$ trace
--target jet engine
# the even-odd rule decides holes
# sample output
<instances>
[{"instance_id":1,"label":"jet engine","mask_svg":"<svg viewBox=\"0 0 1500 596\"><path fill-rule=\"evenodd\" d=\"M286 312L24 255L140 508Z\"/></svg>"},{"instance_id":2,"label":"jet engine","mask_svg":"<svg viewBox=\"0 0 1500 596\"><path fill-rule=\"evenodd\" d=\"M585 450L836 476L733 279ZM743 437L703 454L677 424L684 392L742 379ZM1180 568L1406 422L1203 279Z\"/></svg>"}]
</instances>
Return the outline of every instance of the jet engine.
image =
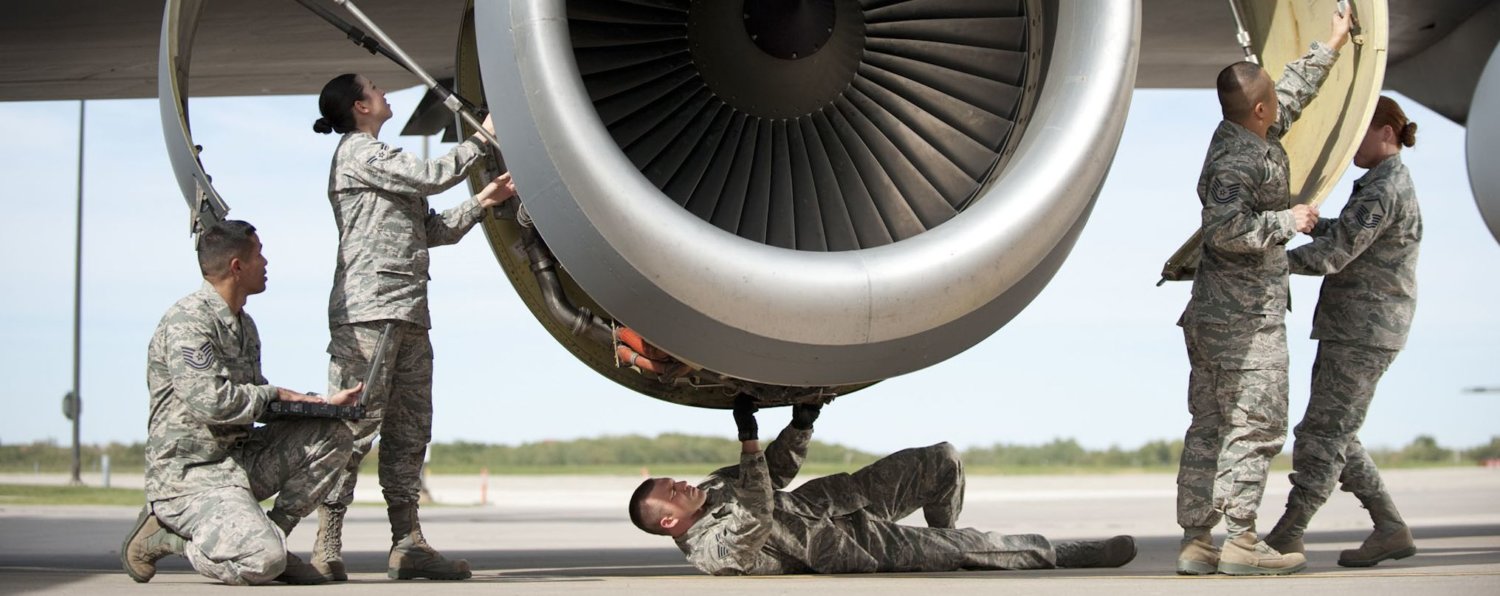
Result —
<instances>
[{"instance_id":1,"label":"jet engine","mask_svg":"<svg viewBox=\"0 0 1500 596\"><path fill-rule=\"evenodd\" d=\"M595 370L637 391L679 403L725 407L744 381L770 402L777 386L786 400L838 393L940 362L990 335L1027 305L1054 274L1081 231L1117 147L1134 82L1140 21L1138 2L793 0L763 2L541 0L477 2L458 50L458 91L490 105L506 164L522 194L527 218L494 218L485 223L493 247L519 293L555 337ZM675 380L625 369L602 327L627 327L695 372ZM521 248L531 233L543 240L561 292L544 290Z\"/></svg>"},{"instance_id":2,"label":"jet engine","mask_svg":"<svg viewBox=\"0 0 1500 596\"><path fill-rule=\"evenodd\" d=\"M528 307L559 342L596 371L639 393L689 406L728 407L736 393L752 393L765 405L821 400L940 362L982 341L1020 312L1052 278L1083 228L1118 146L1136 77L1140 23L1139 0L478 0L466 14L456 62L456 92L491 109L503 158L472 177L477 185L501 170L512 172L523 203L486 218L484 228L500 264ZM187 30L163 26L162 102L169 147L180 144L172 161L195 213L216 200L192 153L184 114L170 102L185 96Z\"/></svg>"}]
</instances>

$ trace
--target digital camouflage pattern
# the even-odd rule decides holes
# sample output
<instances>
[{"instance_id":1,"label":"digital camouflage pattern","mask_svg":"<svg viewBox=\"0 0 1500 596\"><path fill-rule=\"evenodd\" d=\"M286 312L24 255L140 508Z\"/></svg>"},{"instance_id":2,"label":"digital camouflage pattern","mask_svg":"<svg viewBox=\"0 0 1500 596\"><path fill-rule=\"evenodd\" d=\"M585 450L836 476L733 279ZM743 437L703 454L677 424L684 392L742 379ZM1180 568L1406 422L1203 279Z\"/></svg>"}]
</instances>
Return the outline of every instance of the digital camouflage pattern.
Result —
<instances>
[{"instance_id":1,"label":"digital camouflage pattern","mask_svg":"<svg viewBox=\"0 0 1500 596\"><path fill-rule=\"evenodd\" d=\"M1255 328L1239 329L1216 325L1185 326L1191 370L1189 382L1189 410L1192 420L1185 437L1178 475L1177 517L1183 528L1206 528L1216 526L1223 513L1241 519L1254 519L1262 498L1270 460L1281 451L1286 438L1288 381L1284 359L1286 342L1283 323L1265 316ZM1278 368L1224 368L1213 357L1222 344L1225 334L1251 334L1254 351L1275 353L1279 350L1284 360Z\"/></svg>"},{"instance_id":2,"label":"digital camouflage pattern","mask_svg":"<svg viewBox=\"0 0 1500 596\"><path fill-rule=\"evenodd\" d=\"M229 456L232 449L249 437L254 423L278 392L261 374L259 333L248 311L235 316L213 286L207 283L169 308L159 323L148 345L147 385L151 395L146 452L146 497L154 501L221 487L250 488L250 482L241 464Z\"/></svg>"},{"instance_id":3,"label":"digital camouflage pattern","mask_svg":"<svg viewBox=\"0 0 1500 596\"><path fill-rule=\"evenodd\" d=\"M283 572L287 561L285 536L267 517L248 490L232 487L226 487L174 498L152 504L153 511L164 526L187 539L184 554L195 569L203 575L233 585L254 585L268 583Z\"/></svg>"},{"instance_id":4,"label":"digital camouflage pattern","mask_svg":"<svg viewBox=\"0 0 1500 596\"><path fill-rule=\"evenodd\" d=\"M804 459L812 431L788 427L763 452L742 455L740 464L715 471L698 487L706 492L705 513L675 542L696 568L713 575L742 575L1051 568L1056 563L1052 545L1040 535L1008 535L953 527L962 508L964 475L956 450L949 443L900 451L852 474L838 474L811 480L791 492L781 490L795 477ZM894 523L921 508L929 527L902 526Z\"/></svg>"},{"instance_id":5,"label":"digital camouflage pattern","mask_svg":"<svg viewBox=\"0 0 1500 596\"><path fill-rule=\"evenodd\" d=\"M1384 486L1377 469L1357 436L1372 400L1378 381L1395 358L1397 351L1330 340L1320 342L1312 374L1312 389L1307 411L1295 430L1296 438L1293 449L1293 471L1290 476L1293 487L1289 500L1302 505L1309 511L1316 511L1327 499L1337 483L1342 482L1344 490L1352 492L1366 502L1384 493Z\"/></svg>"},{"instance_id":6,"label":"digital camouflage pattern","mask_svg":"<svg viewBox=\"0 0 1500 596\"><path fill-rule=\"evenodd\" d=\"M1408 171L1398 154L1383 160L1355 182L1353 194L1337 218L1322 218L1313 233L1314 241L1288 252L1292 273L1325 276L1314 318L1312 338L1321 340L1313 368L1311 394L1305 415L1295 430L1291 501L1315 512L1327 499L1337 482L1367 503L1381 498L1385 491L1378 471L1357 437L1379 380L1404 345L1416 307L1416 266L1423 229L1415 190Z\"/></svg>"},{"instance_id":7,"label":"digital camouflage pattern","mask_svg":"<svg viewBox=\"0 0 1500 596\"><path fill-rule=\"evenodd\" d=\"M380 320L399 320L430 328L427 298L429 248L457 243L482 218L482 209L473 197L440 214L430 208L426 197L447 189L463 181L467 171L486 151L484 143L471 138L459 144L443 157L427 161L386 145L365 132L345 133L333 157L328 194L339 233L339 248L329 306L330 326Z\"/></svg>"},{"instance_id":8,"label":"digital camouflage pattern","mask_svg":"<svg viewBox=\"0 0 1500 596\"><path fill-rule=\"evenodd\" d=\"M1278 120L1263 139L1233 121L1223 120L1213 134L1197 187L1202 209L1203 251L1192 285L1192 297L1185 317L1218 321L1244 313L1282 315L1288 309L1287 262L1283 246L1297 234L1290 209L1288 158L1280 140L1315 95L1337 56L1334 51L1321 43L1313 43L1311 52L1288 65L1276 86L1279 107Z\"/></svg>"},{"instance_id":9,"label":"digital camouflage pattern","mask_svg":"<svg viewBox=\"0 0 1500 596\"><path fill-rule=\"evenodd\" d=\"M296 521L309 514L335 485L338 473L349 459L351 436L346 426L332 419L279 419L254 430L248 442L230 453L233 460L240 463L249 476L251 488L221 487L151 503L152 508L164 526L187 539L185 553L195 570L206 576L234 585L267 583L281 574L286 564L285 534L268 518L259 501L275 496L272 513Z\"/></svg>"},{"instance_id":10,"label":"digital camouflage pattern","mask_svg":"<svg viewBox=\"0 0 1500 596\"><path fill-rule=\"evenodd\" d=\"M1284 446L1287 422L1287 353L1284 319L1289 304L1287 259L1284 246L1296 233L1289 196L1287 154L1279 141L1317 92L1338 54L1331 48L1314 42L1309 53L1288 65L1276 85L1279 115L1264 140L1237 124L1226 120L1214 131L1197 188L1202 208L1203 251L1192 286L1192 296L1178 324L1182 326L1190 362L1189 409L1193 420L1186 434L1178 478L1178 522L1187 529L1215 526L1223 514L1252 521L1263 494L1268 461Z\"/></svg>"},{"instance_id":11,"label":"digital camouflage pattern","mask_svg":"<svg viewBox=\"0 0 1500 596\"><path fill-rule=\"evenodd\" d=\"M385 144L369 134L357 131L344 134L332 160L328 194L341 240L329 308L330 340L329 387L347 387L364 380L385 321L401 321L388 345L383 375L364 390L365 419L350 424L355 434L355 454L328 504L335 507L351 503L359 464L370 449L377 433L382 437L379 477L389 504L417 502L421 485L420 470L431 431L432 348L427 333L430 323L427 296L429 248L457 243L482 218L482 210L474 197L440 214L430 209L426 197L456 185L487 150L485 144L471 137L441 157L428 162Z\"/></svg>"},{"instance_id":12,"label":"digital camouflage pattern","mask_svg":"<svg viewBox=\"0 0 1500 596\"><path fill-rule=\"evenodd\" d=\"M286 519L299 519L312 511L336 483L336 474L350 459L352 436L347 427L338 421L321 419L278 419L257 428L252 424L278 392L260 373L260 341L253 319L243 310L237 318L209 283L168 309L148 347L148 386L152 394L148 429L146 485L148 501L164 526L187 539L186 555L200 573L231 584L266 583L281 573L287 560L283 534L261 508L260 501L275 495L273 510Z\"/></svg>"},{"instance_id":13,"label":"digital camouflage pattern","mask_svg":"<svg viewBox=\"0 0 1500 596\"><path fill-rule=\"evenodd\" d=\"M431 435L433 354L427 329L410 323L394 325L392 336L387 343L381 376L362 395L367 414L362 420L349 422L354 435L354 454L341 474L340 485L328 497L329 506L346 507L352 502L360 463L371 449L377 432L380 436L379 479L387 504L414 503L419 501L421 482L420 470ZM349 387L365 380L384 326L384 321L335 326L330 344L329 387Z\"/></svg>"},{"instance_id":14,"label":"digital camouflage pattern","mask_svg":"<svg viewBox=\"0 0 1500 596\"><path fill-rule=\"evenodd\" d=\"M1312 339L1341 341L1391 350L1403 349L1415 311L1417 296L1416 268L1423 228L1412 177L1398 154L1380 162L1354 183L1354 192L1337 218L1322 218L1312 233L1313 242L1287 251L1291 274L1325 275L1313 321Z\"/></svg>"}]
</instances>

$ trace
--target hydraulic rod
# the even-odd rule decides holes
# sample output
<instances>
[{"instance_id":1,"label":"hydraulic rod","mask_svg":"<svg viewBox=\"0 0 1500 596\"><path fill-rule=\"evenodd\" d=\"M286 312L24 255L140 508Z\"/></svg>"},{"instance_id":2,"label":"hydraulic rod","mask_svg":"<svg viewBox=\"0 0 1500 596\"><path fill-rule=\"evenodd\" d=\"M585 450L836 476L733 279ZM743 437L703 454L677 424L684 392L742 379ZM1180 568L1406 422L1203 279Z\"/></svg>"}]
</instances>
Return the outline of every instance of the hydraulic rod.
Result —
<instances>
[{"instance_id":1,"label":"hydraulic rod","mask_svg":"<svg viewBox=\"0 0 1500 596\"><path fill-rule=\"evenodd\" d=\"M1260 64L1259 58L1254 53L1252 46L1252 40L1248 31L1244 25L1239 5L1237 0L1229 0L1230 7L1235 21L1236 29L1236 39L1245 54L1245 60L1253 63Z\"/></svg>"},{"instance_id":2,"label":"hydraulic rod","mask_svg":"<svg viewBox=\"0 0 1500 596\"><path fill-rule=\"evenodd\" d=\"M441 84L417 64L377 25L350 0L334 0L335 3L345 8L378 42L379 53L389 58L419 78L426 87L441 98L443 105L475 130L498 152L500 148L497 138L484 128L474 112L477 108L466 102ZM307 0L297 0L331 22L335 21L312 7ZM357 39L351 32L350 37L362 46L369 48L368 42Z\"/></svg>"}]
</instances>

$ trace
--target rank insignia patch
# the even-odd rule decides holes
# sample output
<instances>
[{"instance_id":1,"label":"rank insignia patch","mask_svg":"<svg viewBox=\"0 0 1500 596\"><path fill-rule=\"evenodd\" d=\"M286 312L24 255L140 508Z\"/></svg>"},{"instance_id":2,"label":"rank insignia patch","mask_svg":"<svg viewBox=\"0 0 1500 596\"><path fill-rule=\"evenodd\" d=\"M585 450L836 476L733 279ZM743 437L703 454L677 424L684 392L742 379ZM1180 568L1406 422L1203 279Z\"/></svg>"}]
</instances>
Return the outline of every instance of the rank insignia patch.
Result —
<instances>
[{"instance_id":1,"label":"rank insignia patch","mask_svg":"<svg viewBox=\"0 0 1500 596\"><path fill-rule=\"evenodd\" d=\"M1384 215L1384 208L1376 201L1371 201L1367 202L1362 202L1355 207L1355 218L1361 226L1367 229L1372 229L1377 227L1383 219Z\"/></svg>"},{"instance_id":2,"label":"rank insignia patch","mask_svg":"<svg viewBox=\"0 0 1500 596\"><path fill-rule=\"evenodd\" d=\"M1220 204L1226 204L1239 198L1242 188L1240 184L1236 183L1230 183L1226 184L1215 178L1212 184L1210 193L1215 201Z\"/></svg>"},{"instance_id":3,"label":"rank insignia patch","mask_svg":"<svg viewBox=\"0 0 1500 596\"><path fill-rule=\"evenodd\" d=\"M184 363L191 368L198 370L205 370L214 365L216 359L213 345L209 342L205 341L202 345L196 348L187 347L182 349Z\"/></svg>"}]
</instances>

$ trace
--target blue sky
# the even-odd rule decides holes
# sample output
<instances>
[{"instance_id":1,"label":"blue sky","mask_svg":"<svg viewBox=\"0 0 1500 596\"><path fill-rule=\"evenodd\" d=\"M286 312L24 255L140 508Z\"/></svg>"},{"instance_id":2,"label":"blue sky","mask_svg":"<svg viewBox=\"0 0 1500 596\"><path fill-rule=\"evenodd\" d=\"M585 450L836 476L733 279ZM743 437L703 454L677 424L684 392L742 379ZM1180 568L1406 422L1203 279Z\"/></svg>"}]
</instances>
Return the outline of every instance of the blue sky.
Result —
<instances>
[{"instance_id":1,"label":"blue sky","mask_svg":"<svg viewBox=\"0 0 1500 596\"><path fill-rule=\"evenodd\" d=\"M1150 440L1179 438L1186 427L1187 361L1176 319L1188 297L1186 283L1154 287L1162 262L1198 224L1194 187L1204 150L1219 115L1209 91L1137 91L1121 148L1087 229L1059 274L1025 312L984 342L953 359L840 399L824 410L819 437L878 452L946 440L964 447L1073 437L1088 447L1135 446ZM199 285L182 201L165 155L155 99L89 102L87 107L82 357L83 439L86 443L144 440L146 430L145 347L156 323L170 304ZM436 358L434 439L507 443L608 435L678 432L732 435L728 413L674 405L637 395L596 375L555 344L517 299L477 230L458 245L433 250L431 297ZM1421 124L1418 146L1404 153L1419 190L1426 230L1419 270L1419 309L1409 344L1383 380L1361 436L1369 446L1398 446L1423 433L1447 445L1471 446L1500 434L1500 395L1463 393L1468 386L1500 386L1500 248L1484 227L1467 185L1462 128L1403 98L1410 115ZM264 338L264 372L273 383L303 390L325 389L326 305L337 238L324 190L335 137L313 134L314 97L193 99L194 130L207 168L237 217L258 225L269 261L270 289L248 303ZM3 174L0 279L0 400L0 443L70 439L70 425L60 414L60 397L70 388L77 102L0 103L0 170ZM1319 280L1293 276L1294 311L1289 317L1293 419L1301 418L1316 343L1307 339ZM1323 212L1335 213L1360 170L1351 167ZM401 118L418 101L417 89L389 95ZM419 153L420 139L397 136L399 118L382 139ZM439 209L458 203L465 193L460 188L431 199ZM762 413L762 428L783 424L785 409Z\"/></svg>"}]
</instances>

